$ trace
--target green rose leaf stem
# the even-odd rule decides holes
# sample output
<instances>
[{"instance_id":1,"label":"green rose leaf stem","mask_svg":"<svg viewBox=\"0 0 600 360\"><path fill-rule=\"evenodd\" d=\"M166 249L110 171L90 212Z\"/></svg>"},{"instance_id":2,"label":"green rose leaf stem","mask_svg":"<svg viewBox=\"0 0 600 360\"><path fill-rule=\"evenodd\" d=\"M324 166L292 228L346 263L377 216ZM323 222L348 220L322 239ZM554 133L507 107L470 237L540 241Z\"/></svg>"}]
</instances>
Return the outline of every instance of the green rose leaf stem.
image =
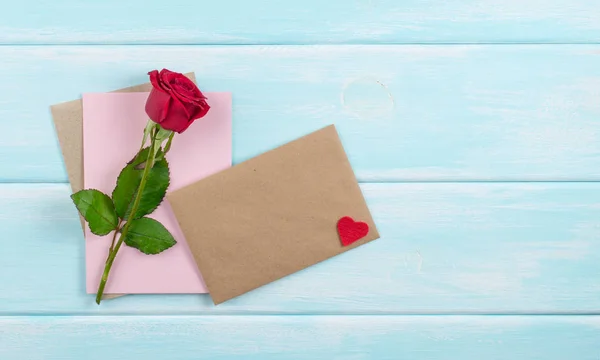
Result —
<instances>
[{"instance_id":1,"label":"green rose leaf stem","mask_svg":"<svg viewBox=\"0 0 600 360\"><path fill-rule=\"evenodd\" d=\"M151 143L149 148L151 151L146 151L146 159L137 191L134 196L132 204L130 208L129 214L137 214L139 207L143 200L144 191L152 169L155 164L155 158L157 151L152 150L160 146L161 139L158 136L160 132L159 125L156 125L151 136ZM124 241L130 236L129 231L134 221L127 221L121 229L115 232L120 232L120 236L114 247L110 250L96 296L96 303L100 304L109 275L116 256ZM157 253L175 245L175 240L171 237L171 241L162 243L163 247ZM168 185L169 181L168 170L167 176L162 178L161 183ZM166 185L162 191L161 201L166 191ZM143 150L138 154L144 154ZM129 166L136 164L127 164Z\"/></svg>"},{"instance_id":2,"label":"green rose leaf stem","mask_svg":"<svg viewBox=\"0 0 600 360\"><path fill-rule=\"evenodd\" d=\"M117 179L116 185L111 197L95 189L84 189L70 196L80 213L86 220L92 233L101 236L114 232L96 298L96 303L100 304L116 256L123 243L146 254L153 255L168 249L176 244L175 240L166 228L157 221L144 216L151 214L160 204L163 200L170 182L170 176L168 164L165 155L169 149L174 133L149 120L140 149L133 159L124 167ZM149 137L151 144L147 147L143 147ZM163 150L162 143L167 142Z\"/></svg>"}]
</instances>

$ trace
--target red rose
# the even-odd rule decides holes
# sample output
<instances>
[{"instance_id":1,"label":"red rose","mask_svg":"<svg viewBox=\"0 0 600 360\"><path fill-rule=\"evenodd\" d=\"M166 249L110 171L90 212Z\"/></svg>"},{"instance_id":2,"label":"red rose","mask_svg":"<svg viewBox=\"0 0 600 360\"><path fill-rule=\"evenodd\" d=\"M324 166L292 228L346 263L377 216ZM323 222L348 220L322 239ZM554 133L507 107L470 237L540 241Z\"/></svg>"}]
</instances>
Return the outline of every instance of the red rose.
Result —
<instances>
[{"instance_id":1,"label":"red rose","mask_svg":"<svg viewBox=\"0 0 600 360\"><path fill-rule=\"evenodd\" d=\"M151 120L159 124L165 129L181 133L187 129L194 121L206 115L210 108L206 101L206 98L194 83L182 74L163 69L160 73L156 70L149 72L150 80L153 88L146 102L145 110Z\"/></svg>"}]
</instances>

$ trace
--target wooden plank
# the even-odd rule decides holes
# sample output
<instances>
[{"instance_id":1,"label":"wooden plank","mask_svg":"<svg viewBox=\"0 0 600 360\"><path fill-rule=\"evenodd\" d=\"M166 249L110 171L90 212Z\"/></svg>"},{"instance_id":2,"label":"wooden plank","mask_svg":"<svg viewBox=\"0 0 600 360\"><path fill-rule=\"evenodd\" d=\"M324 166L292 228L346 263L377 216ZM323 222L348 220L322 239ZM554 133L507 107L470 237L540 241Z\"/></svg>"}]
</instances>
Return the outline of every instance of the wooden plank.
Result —
<instances>
[{"instance_id":1,"label":"wooden plank","mask_svg":"<svg viewBox=\"0 0 600 360\"><path fill-rule=\"evenodd\" d=\"M84 91L105 91L145 81L147 70L163 66L182 71L196 71L201 88L207 91L232 91L234 100L234 162L237 163L331 123L336 123L359 181L571 180L600 180L600 68L598 64L600 46L566 46L217 46L213 47L147 46L86 47L82 46L0 47L0 75L5 85L0 88L0 123L5 132L0 147L0 182L64 182L66 178L48 108L51 104L76 98Z\"/></svg>"},{"instance_id":2,"label":"wooden plank","mask_svg":"<svg viewBox=\"0 0 600 360\"><path fill-rule=\"evenodd\" d=\"M48 317L0 317L0 359L73 359L102 360L115 357L134 360L207 358L214 359L250 358L255 359L481 359L531 359L560 360L569 359L594 360L598 358L598 345L600 341L600 319L596 316L298 316L220 316L142 317L134 316Z\"/></svg>"},{"instance_id":3,"label":"wooden plank","mask_svg":"<svg viewBox=\"0 0 600 360\"><path fill-rule=\"evenodd\" d=\"M381 239L216 307L206 295L146 296L130 296L105 302L99 307L93 302L93 295L86 295L84 285L84 243L75 209L70 202L68 187L64 184L0 185L0 227L4 246L0 252L0 315L27 314L371 314L534 313L599 313L600 248L598 244L600 211L600 183L550 183L410 184L363 184L362 188L381 234Z\"/></svg>"},{"instance_id":4,"label":"wooden plank","mask_svg":"<svg viewBox=\"0 0 600 360\"><path fill-rule=\"evenodd\" d=\"M99 2L71 0L52 1L24 0L4 4L0 17L0 43L9 44L73 43L79 44L233 44L394 43L514 43L599 42L600 34L598 3L593 0L560 0L538 1L504 0L360 0L298 1L256 0L251 2L236 0L209 1L205 0L182 0L148 3L140 0L134 1L107 0Z\"/></svg>"}]
</instances>

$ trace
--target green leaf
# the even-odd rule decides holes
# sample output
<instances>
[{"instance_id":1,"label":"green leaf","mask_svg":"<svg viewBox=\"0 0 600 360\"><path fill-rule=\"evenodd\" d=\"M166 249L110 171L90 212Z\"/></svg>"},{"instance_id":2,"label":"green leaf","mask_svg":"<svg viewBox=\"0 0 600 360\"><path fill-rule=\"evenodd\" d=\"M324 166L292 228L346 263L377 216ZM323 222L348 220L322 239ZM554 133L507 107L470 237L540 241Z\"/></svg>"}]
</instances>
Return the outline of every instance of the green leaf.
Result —
<instances>
[{"instance_id":1,"label":"green leaf","mask_svg":"<svg viewBox=\"0 0 600 360\"><path fill-rule=\"evenodd\" d=\"M143 166L148 155L149 148L144 148L121 172L117 180L116 186L112 194L112 198L114 202L117 214L122 219L126 220L130 218L130 213L134 198L137 193L141 180L144 171ZM163 200L170 181L168 164L164 156L161 160L156 162L150 171L148 177L145 187L142 193L142 197L136 213L131 217L135 220L153 212L160 204Z\"/></svg>"},{"instance_id":2,"label":"green leaf","mask_svg":"<svg viewBox=\"0 0 600 360\"><path fill-rule=\"evenodd\" d=\"M142 218L131 221L128 231L125 235L124 241L126 245L137 249L146 254L154 255L168 249L176 244L176 241L167 229L159 222L150 218L144 217Z\"/></svg>"},{"instance_id":3,"label":"green leaf","mask_svg":"<svg viewBox=\"0 0 600 360\"><path fill-rule=\"evenodd\" d=\"M117 228L118 220L114 205L110 198L106 194L94 189L85 189L71 195L72 200L80 213L86 220L92 233L102 236L106 235Z\"/></svg>"},{"instance_id":4,"label":"green leaf","mask_svg":"<svg viewBox=\"0 0 600 360\"><path fill-rule=\"evenodd\" d=\"M166 139L173 133L171 130L167 130L158 125L158 131L156 135L156 142L160 144Z\"/></svg>"},{"instance_id":5,"label":"green leaf","mask_svg":"<svg viewBox=\"0 0 600 360\"><path fill-rule=\"evenodd\" d=\"M154 121L150 120L149 119L144 130L143 138L142 143L142 148L146 142L147 139L156 125L157 125Z\"/></svg>"},{"instance_id":6,"label":"green leaf","mask_svg":"<svg viewBox=\"0 0 600 360\"><path fill-rule=\"evenodd\" d=\"M174 132L171 132L171 133L166 144L164 148L164 154L168 153L171 147L171 144L174 136Z\"/></svg>"},{"instance_id":7,"label":"green leaf","mask_svg":"<svg viewBox=\"0 0 600 360\"><path fill-rule=\"evenodd\" d=\"M164 157L164 153L161 148L162 144L167 138L171 139L171 137L170 137L173 133L172 131L164 129L159 125L157 123L157 127L158 131L157 131L155 136L154 147L155 163L159 161Z\"/></svg>"}]
</instances>

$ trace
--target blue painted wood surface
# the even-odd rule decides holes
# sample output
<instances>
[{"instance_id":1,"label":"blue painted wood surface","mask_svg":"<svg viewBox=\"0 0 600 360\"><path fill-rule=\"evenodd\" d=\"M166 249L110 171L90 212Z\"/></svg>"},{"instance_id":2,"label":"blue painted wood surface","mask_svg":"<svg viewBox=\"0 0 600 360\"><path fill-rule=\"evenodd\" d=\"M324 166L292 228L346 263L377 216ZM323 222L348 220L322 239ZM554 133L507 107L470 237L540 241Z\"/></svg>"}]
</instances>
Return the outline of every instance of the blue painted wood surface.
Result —
<instances>
[{"instance_id":1,"label":"blue painted wood surface","mask_svg":"<svg viewBox=\"0 0 600 360\"><path fill-rule=\"evenodd\" d=\"M11 129L11 136L4 138L0 147L0 179L12 182L65 182L66 177L47 105L77 98L83 92L112 90L147 80L146 69L163 66L195 72L201 86L208 91L233 91L234 164L331 123L337 125L359 181L389 182L398 181L506 181L600 180L600 66L600 45L440 46L354 46L12 46L0 47L0 78L4 80L0 124ZM16 118L21 126L13 127Z\"/></svg>"},{"instance_id":2,"label":"blue painted wood surface","mask_svg":"<svg viewBox=\"0 0 600 360\"><path fill-rule=\"evenodd\" d=\"M299 317L283 316L199 316L161 317L142 316L128 317L16 317L0 318L0 358L31 359L103 360L107 358L160 360L165 359L379 359L385 360L410 359L419 360L442 359L496 359L594 360L598 358L598 345L600 341L600 320L594 317L526 316L384 316L308 316Z\"/></svg>"},{"instance_id":3,"label":"blue painted wood surface","mask_svg":"<svg viewBox=\"0 0 600 360\"><path fill-rule=\"evenodd\" d=\"M231 359L598 359L600 355L600 184L600 4L593 0L352 0L285 2L273 0L171 1L24 1L5 3L0 14L0 196L0 359ZM47 106L76 98L84 91L106 91L146 81L145 71L162 67L196 72L202 90L234 92L234 160L235 164L331 122L336 124L383 238L215 308L207 296L127 296L97 305L84 292L84 245L76 211L70 203L68 185Z\"/></svg>"},{"instance_id":4,"label":"blue painted wood surface","mask_svg":"<svg viewBox=\"0 0 600 360\"><path fill-rule=\"evenodd\" d=\"M596 246L600 230L600 185L593 183L434 183L384 184L368 183L361 186L382 235L382 239L215 307L207 296L130 296L105 302L99 308L93 301L93 295L85 295L84 254L80 223L68 197L69 191L67 184L16 184L0 186L0 226L6 234L20 240L7 242L0 257L4 270L0 275L2 285L0 315L21 314L89 315L130 314L146 315L167 314L189 315L196 314L460 314L569 313L585 314L599 312L597 277L600 273L600 247Z\"/></svg>"},{"instance_id":5,"label":"blue painted wood surface","mask_svg":"<svg viewBox=\"0 0 600 360\"><path fill-rule=\"evenodd\" d=\"M270 0L221 0L217 1L195 0L150 1L140 0L83 0L23 0L6 4L0 13L0 43L7 44L281 44L412 43L587 43L600 41L600 16L597 0L339 0L314 0L292 1Z\"/></svg>"}]
</instances>

